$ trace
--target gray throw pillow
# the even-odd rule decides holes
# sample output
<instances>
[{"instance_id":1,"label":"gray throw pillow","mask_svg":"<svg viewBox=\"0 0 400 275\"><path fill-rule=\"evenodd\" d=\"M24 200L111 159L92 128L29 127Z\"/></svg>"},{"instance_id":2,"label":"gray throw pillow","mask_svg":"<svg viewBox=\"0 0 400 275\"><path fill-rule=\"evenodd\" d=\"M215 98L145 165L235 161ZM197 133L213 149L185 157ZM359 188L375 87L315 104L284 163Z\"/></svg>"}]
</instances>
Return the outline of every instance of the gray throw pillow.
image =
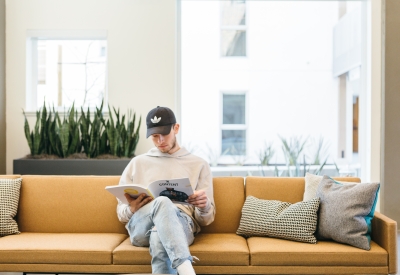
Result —
<instances>
[{"instance_id":1,"label":"gray throw pillow","mask_svg":"<svg viewBox=\"0 0 400 275\"><path fill-rule=\"evenodd\" d=\"M316 193L320 182L322 181L323 177L323 176L312 174L308 172L307 172L305 176L305 190L303 196L303 201L306 201L316 197ZM342 182L340 183L347 184L348 182L339 181Z\"/></svg>"},{"instance_id":2,"label":"gray throw pillow","mask_svg":"<svg viewBox=\"0 0 400 275\"><path fill-rule=\"evenodd\" d=\"M380 183L357 183L353 184L349 183L345 184L340 183L325 175L317 188L317 195L320 199L320 207L318 217L318 223L316 235L318 240L330 239L342 243L348 244L366 250L370 250L371 232L371 222L374 214Z\"/></svg>"},{"instance_id":3,"label":"gray throw pillow","mask_svg":"<svg viewBox=\"0 0 400 275\"><path fill-rule=\"evenodd\" d=\"M258 236L264 236L280 238L310 243L316 243L317 241L314 235L317 223L317 214L319 206L319 198L314 198L308 201L303 201L293 204L287 202L283 202L275 200L264 200L256 198L252 196L248 196L242 209L242 214L239 227L236 233L245 237Z\"/></svg>"},{"instance_id":4,"label":"gray throw pillow","mask_svg":"<svg viewBox=\"0 0 400 275\"><path fill-rule=\"evenodd\" d=\"M1 237L13 234L19 234L18 226L14 218L17 213L20 193L20 190L22 178L15 179L0 179L0 237Z\"/></svg>"},{"instance_id":5,"label":"gray throw pillow","mask_svg":"<svg viewBox=\"0 0 400 275\"><path fill-rule=\"evenodd\" d=\"M323 177L324 176L315 175L307 172L305 176L305 191L303 195L303 201L306 201L311 199L315 197L316 195L317 190L318 186L321 181Z\"/></svg>"}]
</instances>

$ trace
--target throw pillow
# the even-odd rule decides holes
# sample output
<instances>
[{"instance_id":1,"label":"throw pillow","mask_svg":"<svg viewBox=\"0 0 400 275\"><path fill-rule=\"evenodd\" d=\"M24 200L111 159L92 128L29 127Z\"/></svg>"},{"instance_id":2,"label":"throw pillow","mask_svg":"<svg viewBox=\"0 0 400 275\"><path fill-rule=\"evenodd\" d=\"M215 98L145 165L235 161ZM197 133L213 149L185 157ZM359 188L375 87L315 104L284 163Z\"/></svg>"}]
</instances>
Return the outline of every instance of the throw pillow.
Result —
<instances>
[{"instance_id":1,"label":"throw pillow","mask_svg":"<svg viewBox=\"0 0 400 275\"><path fill-rule=\"evenodd\" d=\"M264 236L280 238L310 243L316 243L316 239L314 235L317 224L317 214L319 206L319 198L314 198L308 201L304 201L293 204L287 202L283 202L275 200L264 200L256 198L252 196L248 196L242 209L242 214L239 227L236 233L245 237L258 236Z\"/></svg>"},{"instance_id":2,"label":"throw pillow","mask_svg":"<svg viewBox=\"0 0 400 275\"><path fill-rule=\"evenodd\" d=\"M316 194L319 183L322 181L323 177L324 176L321 176L313 174L307 172L305 176L305 191L303 195L303 201L306 201L316 197ZM346 184L349 182L342 182L342 181L340 182Z\"/></svg>"},{"instance_id":3,"label":"throw pillow","mask_svg":"<svg viewBox=\"0 0 400 275\"><path fill-rule=\"evenodd\" d=\"M305 176L305 191L303 197L303 201L306 201L316 197L317 188L323 177L324 176L320 176L312 174L307 172Z\"/></svg>"},{"instance_id":4,"label":"throw pillow","mask_svg":"<svg viewBox=\"0 0 400 275\"><path fill-rule=\"evenodd\" d=\"M19 234L18 226L14 218L17 212L19 200L20 190L22 179L20 178L15 179L0 179L0 237L1 237L13 234Z\"/></svg>"},{"instance_id":5,"label":"throw pillow","mask_svg":"<svg viewBox=\"0 0 400 275\"><path fill-rule=\"evenodd\" d=\"M344 184L338 182L325 175L318 187L317 195L320 199L320 205L317 231L316 233L317 239L331 239L338 242L347 244L367 250L370 250L371 232L371 222L374 215L380 183L362 183L354 184L350 183Z\"/></svg>"}]
</instances>

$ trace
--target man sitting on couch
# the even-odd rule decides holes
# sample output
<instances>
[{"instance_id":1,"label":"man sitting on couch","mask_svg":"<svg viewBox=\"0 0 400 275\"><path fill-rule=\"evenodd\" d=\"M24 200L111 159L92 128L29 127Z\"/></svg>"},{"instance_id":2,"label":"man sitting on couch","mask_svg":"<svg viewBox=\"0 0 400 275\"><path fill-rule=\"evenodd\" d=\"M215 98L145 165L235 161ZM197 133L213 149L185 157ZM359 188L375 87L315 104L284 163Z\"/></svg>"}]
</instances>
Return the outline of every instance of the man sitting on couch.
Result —
<instances>
[{"instance_id":1,"label":"man sitting on couch","mask_svg":"<svg viewBox=\"0 0 400 275\"><path fill-rule=\"evenodd\" d=\"M161 196L155 199L142 194L136 199L131 198L127 193L125 195L130 205L124 204L118 200L117 213L120 221L126 223L126 227L130 236L131 243L136 246L150 246L152 272L156 274L173 274L188 275L195 274L192 264L193 259L188 248L194 242L194 237L200 230L200 226L206 226L213 222L215 214L213 195L212 177L209 165L205 160L193 155L184 148L179 146L176 137L179 131L180 125L176 123L176 117L170 108L158 106L150 111L146 117L147 131L147 139L150 135L155 147L146 153L133 158L123 172L120 181L120 185L133 183L140 184L146 187L151 181L188 177L195 193L188 198L189 205L175 204L168 198Z\"/></svg>"}]
</instances>

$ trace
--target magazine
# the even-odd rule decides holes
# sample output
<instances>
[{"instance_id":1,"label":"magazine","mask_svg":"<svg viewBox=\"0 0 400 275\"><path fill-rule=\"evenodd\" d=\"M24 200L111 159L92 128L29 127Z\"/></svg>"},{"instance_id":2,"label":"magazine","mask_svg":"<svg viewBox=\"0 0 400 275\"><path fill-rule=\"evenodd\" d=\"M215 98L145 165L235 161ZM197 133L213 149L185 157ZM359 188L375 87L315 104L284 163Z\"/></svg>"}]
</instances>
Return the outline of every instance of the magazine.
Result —
<instances>
[{"instance_id":1,"label":"magazine","mask_svg":"<svg viewBox=\"0 0 400 275\"><path fill-rule=\"evenodd\" d=\"M143 193L154 198L161 196L165 196L171 199L172 202L178 203L187 204L187 200L189 196L193 194L193 190L189 180L189 178L177 178L179 179L159 180L155 181L151 183L146 187L140 185L134 184L107 186L106 185L105 189L117 197L123 204L128 204L128 202L124 195L127 192L132 198L136 198Z\"/></svg>"}]
</instances>

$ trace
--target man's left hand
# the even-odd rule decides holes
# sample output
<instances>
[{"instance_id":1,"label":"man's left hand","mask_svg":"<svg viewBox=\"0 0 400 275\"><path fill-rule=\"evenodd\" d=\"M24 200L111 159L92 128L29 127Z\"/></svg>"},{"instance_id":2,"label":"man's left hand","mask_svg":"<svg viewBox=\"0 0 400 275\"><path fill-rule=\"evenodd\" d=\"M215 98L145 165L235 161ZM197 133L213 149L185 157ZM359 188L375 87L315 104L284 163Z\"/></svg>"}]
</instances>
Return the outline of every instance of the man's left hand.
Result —
<instances>
[{"instance_id":1,"label":"man's left hand","mask_svg":"<svg viewBox=\"0 0 400 275\"><path fill-rule=\"evenodd\" d=\"M207 196L204 190L197 190L190 196L189 197L187 201L196 207L201 208L203 208L207 206Z\"/></svg>"}]
</instances>

